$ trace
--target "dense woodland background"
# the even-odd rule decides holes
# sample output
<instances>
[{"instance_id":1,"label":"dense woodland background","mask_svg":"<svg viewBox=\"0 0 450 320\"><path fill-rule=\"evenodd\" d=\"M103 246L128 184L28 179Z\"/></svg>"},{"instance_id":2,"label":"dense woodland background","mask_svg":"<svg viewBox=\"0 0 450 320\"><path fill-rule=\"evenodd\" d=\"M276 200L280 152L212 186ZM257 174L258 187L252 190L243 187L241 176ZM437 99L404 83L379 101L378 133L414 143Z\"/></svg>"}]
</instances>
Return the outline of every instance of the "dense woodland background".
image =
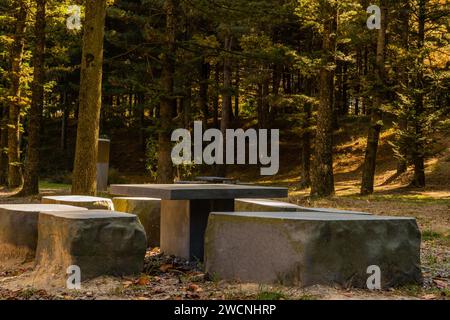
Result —
<instances>
[{"instance_id":1,"label":"dense woodland background","mask_svg":"<svg viewBox=\"0 0 450 320\"><path fill-rule=\"evenodd\" d=\"M170 159L170 133L177 128L191 128L194 120L202 120L205 128L273 128L281 130L281 163L291 162L299 164L297 187L311 189L311 195L326 196L334 193L333 161L340 154L336 147L336 136L354 133L354 127L364 131L364 162L361 169L361 194L373 193L380 134L389 128L394 136L390 145L397 162L397 176L412 169L410 184L415 187L426 186L425 162L434 152L433 144L436 134L447 132L450 124L450 2L446 0L344 0L340 1L326 0L107 0L86 1L66 0L0 0L0 96L1 130L0 183L12 189L24 185L23 194L38 193L38 177L69 179L75 163L84 170L75 170L72 182L77 193L92 193L95 187L83 185L93 170L81 164L94 156L91 132L112 139L112 162L114 178L119 181L118 173L139 174L163 183L201 173L240 176L240 168L186 166L174 168ZM68 6L78 4L83 10L83 30L68 30L66 23ZM366 8L372 4L380 6L382 13L381 30L368 30ZM101 93L101 105L92 102L97 86ZM84 73L85 80L80 87L80 74ZM107 1L106 20L102 15ZM95 68L88 72L91 62Z\"/></svg>"}]
</instances>

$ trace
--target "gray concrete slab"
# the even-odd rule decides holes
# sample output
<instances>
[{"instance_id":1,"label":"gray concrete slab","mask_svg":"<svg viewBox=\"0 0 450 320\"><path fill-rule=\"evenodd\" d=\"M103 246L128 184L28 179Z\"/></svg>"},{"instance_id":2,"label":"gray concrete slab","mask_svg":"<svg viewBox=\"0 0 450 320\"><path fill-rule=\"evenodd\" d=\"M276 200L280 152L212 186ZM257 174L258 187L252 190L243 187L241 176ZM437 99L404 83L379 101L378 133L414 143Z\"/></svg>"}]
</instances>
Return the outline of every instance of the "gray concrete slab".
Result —
<instances>
[{"instance_id":1,"label":"gray concrete slab","mask_svg":"<svg viewBox=\"0 0 450 320\"><path fill-rule=\"evenodd\" d=\"M294 212L326 212L330 213L351 214L357 214L370 215L370 213L356 211L342 210L331 208L316 208L304 207L300 206L290 203L276 200L264 199L235 199L235 211L240 212L265 212L277 212L281 211Z\"/></svg>"},{"instance_id":2,"label":"gray concrete slab","mask_svg":"<svg viewBox=\"0 0 450 320\"><path fill-rule=\"evenodd\" d=\"M220 279L244 282L292 285L304 287L318 284L327 285L336 285L365 288L370 275L367 271L369 266L378 266L381 271L381 287L386 288L409 284L420 284L422 280L420 261L420 252L421 236L415 219L407 217L387 217L363 215L343 215L338 213L268 212L230 212L217 213L213 212L210 216L205 237L205 266L208 273L216 275Z\"/></svg>"},{"instance_id":3,"label":"gray concrete slab","mask_svg":"<svg viewBox=\"0 0 450 320\"><path fill-rule=\"evenodd\" d=\"M97 209L114 210L114 205L111 199L107 198L87 196L71 195L65 196L48 196L42 197L41 203L46 204L59 204L72 205L89 209L93 209L93 210Z\"/></svg>"},{"instance_id":4,"label":"gray concrete slab","mask_svg":"<svg viewBox=\"0 0 450 320\"><path fill-rule=\"evenodd\" d=\"M324 212L212 212L211 214L223 215L226 216L232 216L237 218L242 217L258 218L269 219L274 219L301 220L311 220L334 221L352 221L365 220L369 221L378 220L389 220L393 221L398 220L408 220L415 221L415 218L409 217L385 216L379 216L364 214L360 214L344 215L340 213L322 211Z\"/></svg>"},{"instance_id":5,"label":"gray concrete slab","mask_svg":"<svg viewBox=\"0 0 450 320\"><path fill-rule=\"evenodd\" d=\"M148 246L153 248L156 247L160 247L160 236L161 214L161 199L141 197L115 197L113 200L114 206L116 211L129 213L137 215L146 232L147 236Z\"/></svg>"},{"instance_id":6,"label":"gray concrete slab","mask_svg":"<svg viewBox=\"0 0 450 320\"><path fill-rule=\"evenodd\" d=\"M235 199L235 211L239 212L243 212L247 211L249 212L268 211L288 211L290 212L301 211L302 207L290 203L273 200L265 199Z\"/></svg>"},{"instance_id":7,"label":"gray concrete slab","mask_svg":"<svg viewBox=\"0 0 450 320\"><path fill-rule=\"evenodd\" d=\"M127 196L146 197L159 198L165 200L190 200L213 199L257 198L283 198L288 196L288 189L279 187L269 187L242 185L218 184L149 184L147 185L111 185L111 194Z\"/></svg>"},{"instance_id":8,"label":"gray concrete slab","mask_svg":"<svg viewBox=\"0 0 450 320\"><path fill-rule=\"evenodd\" d=\"M40 212L50 212L81 211L87 213L87 209L79 207L54 204L9 204L7 205L0 205L0 260L17 260L17 262L26 262L34 259L35 252L38 238L38 221Z\"/></svg>"},{"instance_id":9,"label":"gray concrete slab","mask_svg":"<svg viewBox=\"0 0 450 320\"><path fill-rule=\"evenodd\" d=\"M39 278L51 277L63 280L67 278L66 271L69 266L76 266L80 268L82 281L101 276L109 275L116 276L138 275L142 272L147 242L144 229L135 215L104 210L94 210L85 212L58 212L40 213L38 226L39 232L38 243L36 253L36 273Z\"/></svg>"}]
</instances>

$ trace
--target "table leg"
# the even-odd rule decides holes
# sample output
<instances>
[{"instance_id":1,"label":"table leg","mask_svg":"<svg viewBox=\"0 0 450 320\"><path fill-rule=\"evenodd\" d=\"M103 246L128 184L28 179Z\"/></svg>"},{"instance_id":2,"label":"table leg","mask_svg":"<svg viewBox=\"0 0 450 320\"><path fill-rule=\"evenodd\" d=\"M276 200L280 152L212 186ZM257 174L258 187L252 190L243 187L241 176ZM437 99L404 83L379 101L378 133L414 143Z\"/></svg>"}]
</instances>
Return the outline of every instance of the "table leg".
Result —
<instances>
[{"instance_id":1,"label":"table leg","mask_svg":"<svg viewBox=\"0 0 450 320\"><path fill-rule=\"evenodd\" d=\"M161 207L161 250L167 254L193 260L203 260L204 250L204 237L210 212L230 212L234 211L234 199L219 200L162 200Z\"/></svg>"}]
</instances>

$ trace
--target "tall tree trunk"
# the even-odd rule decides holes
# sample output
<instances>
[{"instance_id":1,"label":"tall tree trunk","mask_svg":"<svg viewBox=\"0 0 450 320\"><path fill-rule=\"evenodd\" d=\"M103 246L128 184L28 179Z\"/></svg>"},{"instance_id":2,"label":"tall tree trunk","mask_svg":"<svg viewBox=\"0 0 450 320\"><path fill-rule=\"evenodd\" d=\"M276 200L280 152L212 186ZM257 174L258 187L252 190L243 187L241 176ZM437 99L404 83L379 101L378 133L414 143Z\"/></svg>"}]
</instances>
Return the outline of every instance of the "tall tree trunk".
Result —
<instances>
[{"instance_id":1,"label":"tall tree trunk","mask_svg":"<svg viewBox=\"0 0 450 320\"><path fill-rule=\"evenodd\" d=\"M425 187L426 183L425 175L424 146L422 140L423 136L422 119L424 111L424 95L423 91L424 87L424 77L422 69L423 67L423 50L425 42L425 35L426 13L427 0L419 0L418 17L418 41L419 57L420 61L418 63L420 67L417 76L416 88L418 92L415 101L414 109L415 109L414 121L415 129L415 144L413 152L414 178L413 178L412 185L416 187Z\"/></svg>"},{"instance_id":2,"label":"tall tree trunk","mask_svg":"<svg viewBox=\"0 0 450 320\"><path fill-rule=\"evenodd\" d=\"M270 111L268 97L270 93L269 90L270 84L269 86L270 79L265 77L262 82L258 84L257 93L257 107L258 125L259 129L267 129L269 126L269 119ZM265 67L264 66L260 68L262 72Z\"/></svg>"},{"instance_id":3,"label":"tall tree trunk","mask_svg":"<svg viewBox=\"0 0 450 320\"><path fill-rule=\"evenodd\" d=\"M409 26L410 12L410 5L409 0L403 4L400 12L401 28L401 40L403 49L407 52L409 51L409 36L410 30ZM401 90L407 94L409 93L409 62L407 62L401 67L400 74L400 81L402 86ZM403 159L398 159L397 166L397 176L407 171L406 150L400 152L404 155ZM399 124L399 129L406 132L408 125L408 121L406 115L401 115L398 120Z\"/></svg>"},{"instance_id":4,"label":"tall tree trunk","mask_svg":"<svg viewBox=\"0 0 450 320\"><path fill-rule=\"evenodd\" d=\"M302 126L301 149L301 155L300 178L300 188L307 188L311 186L311 177L310 173L311 163L311 134L310 130L311 130L312 107L310 103L306 103L304 107L304 120ZM311 86L312 79L308 79L306 86L307 94L312 96L312 84Z\"/></svg>"},{"instance_id":5,"label":"tall tree trunk","mask_svg":"<svg viewBox=\"0 0 450 320\"><path fill-rule=\"evenodd\" d=\"M240 68L239 63L236 68L235 90L234 114L234 118L237 123L239 120L239 109L240 89Z\"/></svg>"},{"instance_id":6,"label":"tall tree trunk","mask_svg":"<svg viewBox=\"0 0 450 320\"><path fill-rule=\"evenodd\" d=\"M328 18L324 21L323 42L323 53L326 65L321 68L319 79L319 96L320 100L319 102L315 146L314 160L312 171L312 175L311 196L327 197L334 194L333 155L333 121L334 99L334 76L336 43L337 23L337 10L335 6L326 1L321 3L320 9L324 12L328 14Z\"/></svg>"},{"instance_id":7,"label":"tall tree trunk","mask_svg":"<svg viewBox=\"0 0 450 320\"><path fill-rule=\"evenodd\" d=\"M283 66L279 64L275 64L273 67L272 80L272 93L274 97L278 97L280 92L280 87L282 83L283 67ZM272 107L270 111L269 118L270 122L277 118L278 111L278 107ZM300 84L300 79L297 84L298 87Z\"/></svg>"},{"instance_id":8,"label":"tall tree trunk","mask_svg":"<svg viewBox=\"0 0 450 320\"><path fill-rule=\"evenodd\" d=\"M7 128L9 110L8 105L4 104L1 111L1 117L0 140L0 185L6 185L8 182L7 176L8 174L8 155L7 151L8 145L8 126Z\"/></svg>"},{"instance_id":9,"label":"tall tree trunk","mask_svg":"<svg viewBox=\"0 0 450 320\"><path fill-rule=\"evenodd\" d=\"M81 69L81 74L79 98L79 109L77 135L72 187L72 194L92 195L96 194L96 182L99 129L99 125L102 96L102 74L104 30L106 10L106 0L87 0L86 2Z\"/></svg>"},{"instance_id":10,"label":"tall tree trunk","mask_svg":"<svg viewBox=\"0 0 450 320\"><path fill-rule=\"evenodd\" d=\"M220 67L219 63L216 63L215 68L214 79L215 83L215 87L213 99L213 112L214 128L220 129L219 118L219 98L220 78Z\"/></svg>"},{"instance_id":11,"label":"tall tree trunk","mask_svg":"<svg viewBox=\"0 0 450 320\"><path fill-rule=\"evenodd\" d=\"M348 64L346 63L344 63L343 68L343 74L342 93L342 109L341 111L342 115L348 115L349 111L348 94Z\"/></svg>"},{"instance_id":12,"label":"tall tree trunk","mask_svg":"<svg viewBox=\"0 0 450 320\"><path fill-rule=\"evenodd\" d=\"M233 41L233 37L229 34L225 39L224 47L227 52L223 60L223 73L222 108L221 121L220 126L223 136L225 137L227 128L228 130L231 126L231 116L232 111L231 107L232 95L232 61L229 53L232 49ZM226 165L224 164L218 166L218 175L225 177L226 175ZM224 155L223 159L226 160L225 148L223 149Z\"/></svg>"},{"instance_id":13,"label":"tall tree trunk","mask_svg":"<svg viewBox=\"0 0 450 320\"><path fill-rule=\"evenodd\" d=\"M178 0L165 0L164 4L164 8L166 16L166 51L163 58L161 81L163 90L163 94L160 105L160 122L161 128L159 134L158 164L157 175L157 182L162 184L167 183L172 183L174 178L173 166L171 156L171 142L172 122L174 114L176 110L176 103L173 97L174 83L174 79L176 44L176 19L175 15L178 4Z\"/></svg>"},{"instance_id":14,"label":"tall tree trunk","mask_svg":"<svg viewBox=\"0 0 450 320\"><path fill-rule=\"evenodd\" d=\"M336 81L334 110L333 125L334 130L340 129L339 128L339 115L341 114L343 107L343 62L341 61L337 61L336 68L336 72L335 77Z\"/></svg>"},{"instance_id":15,"label":"tall tree trunk","mask_svg":"<svg viewBox=\"0 0 450 320\"><path fill-rule=\"evenodd\" d=\"M39 168L40 136L44 98L45 66L45 47L46 7L46 0L36 0L37 6L35 28L35 32L36 44L33 62L34 62L34 77L32 87L32 98L30 111L29 131L27 160L25 167L24 183L21 194L25 196L39 194Z\"/></svg>"},{"instance_id":16,"label":"tall tree trunk","mask_svg":"<svg viewBox=\"0 0 450 320\"><path fill-rule=\"evenodd\" d=\"M192 84L190 78L185 84L185 96L183 100L183 119L184 128L189 129L191 124L192 112Z\"/></svg>"},{"instance_id":17,"label":"tall tree trunk","mask_svg":"<svg viewBox=\"0 0 450 320\"><path fill-rule=\"evenodd\" d=\"M381 0L381 27L378 32L376 62L375 71L378 90L374 93L375 97L372 107L370 111L371 119L368 135L362 179L361 188L361 195L365 195L372 194L374 190L374 183L376 167L376 161L380 134L382 126L382 115L381 106L384 98L383 94L385 81L385 52L386 42L387 20L387 11L386 0Z\"/></svg>"},{"instance_id":18,"label":"tall tree trunk","mask_svg":"<svg viewBox=\"0 0 450 320\"><path fill-rule=\"evenodd\" d=\"M62 95L63 95L63 101L62 105L63 111L61 122L61 126L60 145L60 149L64 152L67 148L67 131L69 114L68 105L67 92L64 91Z\"/></svg>"},{"instance_id":19,"label":"tall tree trunk","mask_svg":"<svg viewBox=\"0 0 450 320\"><path fill-rule=\"evenodd\" d=\"M20 120L21 98L21 75L23 55L25 41L25 37L27 13L27 7L24 0L18 0L17 3L19 8L16 17L16 22L14 40L11 49L11 94L12 100L9 107L8 138L8 186L11 188L19 187L22 183L22 173L20 159Z\"/></svg>"},{"instance_id":20,"label":"tall tree trunk","mask_svg":"<svg viewBox=\"0 0 450 320\"><path fill-rule=\"evenodd\" d=\"M230 105L232 97L232 62L231 58L227 54L224 59L224 66L223 70L224 74L223 79L222 110L221 125L221 129L224 134L225 130L229 128L231 123ZM232 43L233 41L232 36L227 36L225 40L225 51L231 51L232 47Z\"/></svg>"},{"instance_id":21,"label":"tall tree trunk","mask_svg":"<svg viewBox=\"0 0 450 320\"><path fill-rule=\"evenodd\" d=\"M263 99L263 84L258 83L256 93L257 91L257 102L256 100L257 107L258 127L261 129L265 127L264 110L263 111L264 106Z\"/></svg>"},{"instance_id":22,"label":"tall tree trunk","mask_svg":"<svg viewBox=\"0 0 450 320\"><path fill-rule=\"evenodd\" d=\"M210 67L209 63L205 62L204 57L200 67L200 78L199 89L198 108L202 111L203 119L203 127L206 128L208 127L209 110L208 105L208 91L209 85Z\"/></svg>"},{"instance_id":23,"label":"tall tree trunk","mask_svg":"<svg viewBox=\"0 0 450 320\"><path fill-rule=\"evenodd\" d=\"M354 115L358 116L360 112L360 99L361 91L362 71L362 49L358 49L357 56L357 83L355 87L355 97Z\"/></svg>"},{"instance_id":24,"label":"tall tree trunk","mask_svg":"<svg viewBox=\"0 0 450 320\"><path fill-rule=\"evenodd\" d=\"M368 47L367 44L364 48L363 53L364 51L363 60L363 74L364 78L366 78L368 74L369 70L369 64L368 51ZM368 98L365 96L361 98L361 112L363 115L367 115Z\"/></svg>"},{"instance_id":25,"label":"tall tree trunk","mask_svg":"<svg viewBox=\"0 0 450 320\"><path fill-rule=\"evenodd\" d=\"M139 117L138 116L139 134L139 143L141 146L142 151L145 151L146 147L145 130L145 95L143 94L139 94L138 97Z\"/></svg>"}]
</instances>

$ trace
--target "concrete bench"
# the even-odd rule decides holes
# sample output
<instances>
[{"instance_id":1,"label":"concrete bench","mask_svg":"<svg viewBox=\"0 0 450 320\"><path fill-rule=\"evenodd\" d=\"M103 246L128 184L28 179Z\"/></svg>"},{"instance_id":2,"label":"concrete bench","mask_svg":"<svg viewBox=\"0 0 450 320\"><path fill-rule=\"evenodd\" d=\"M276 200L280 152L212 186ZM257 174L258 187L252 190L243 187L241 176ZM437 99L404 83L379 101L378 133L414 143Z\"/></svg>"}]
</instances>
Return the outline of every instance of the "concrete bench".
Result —
<instances>
[{"instance_id":1,"label":"concrete bench","mask_svg":"<svg viewBox=\"0 0 450 320\"><path fill-rule=\"evenodd\" d=\"M41 213L39 219L39 236L36 254L36 270L38 277L49 276L56 279L66 279L66 269L71 266L80 266L82 281L105 275L117 276L134 275L142 272L146 248L146 240L145 231L135 215L110 211L98 210L91 210L86 213L82 212Z\"/></svg>"},{"instance_id":2,"label":"concrete bench","mask_svg":"<svg viewBox=\"0 0 450 320\"><path fill-rule=\"evenodd\" d=\"M68 196L46 196L42 198L41 202L44 204L58 204L71 205L96 210L96 209L103 210L114 210L114 206L111 199L98 197L84 196L70 195Z\"/></svg>"},{"instance_id":3,"label":"concrete bench","mask_svg":"<svg viewBox=\"0 0 450 320\"><path fill-rule=\"evenodd\" d=\"M281 211L290 212L295 212L302 211L302 207L290 203L272 200L264 199L235 199L235 212L277 212Z\"/></svg>"},{"instance_id":4,"label":"concrete bench","mask_svg":"<svg viewBox=\"0 0 450 320\"><path fill-rule=\"evenodd\" d=\"M235 199L235 211L238 212L304 212L326 212L330 213L353 214L357 214L370 215L370 213L361 212L353 211L341 210L329 208L315 208L303 207L290 203L280 201L264 199Z\"/></svg>"},{"instance_id":5,"label":"concrete bench","mask_svg":"<svg viewBox=\"0 0 450 320\"><path fill-rule=\"evenodd\" d=\"M73 206L49 204L12 204L8 205L0 205L0 261L12 259L18 262L26 262L34 259L38 236L38 220L40 212L64 212L78 210L87 211L87 209Z\"/></svg>"},{"instance_id":6,"label":"concrete bench","mask_svg":"<svg viewBox=\"0 0 450 320\"><path fill-rule=\"evenodd\" d=\"M112 199L116 211L128 213L137 215L146 232L147 238L147 243L149 247L160 247L160 232L161 216L160 212L161 206L161 199L144 197L116 197Z\"/></svg>"},{"instance_id":7,"label":"concrete bench","mask_svg":"<svg viewBox=\"0 0 450 320\"><path fill-rule=\"evenodd\" d=\"M219 279L272 284L279 283L287 285L308 286L318 284L337 285L366 288L368 278L367 269L373 265L379 266L381 270L381 284L383 288L407 284L421 283L420 250L421 237L415 218L386 217L363 215L347 215L328 213L257 212L259 213L235 212L233 213L211 213L205 237L205 266L208 273L217 275Z\"/></svg>"}]
</instances>

